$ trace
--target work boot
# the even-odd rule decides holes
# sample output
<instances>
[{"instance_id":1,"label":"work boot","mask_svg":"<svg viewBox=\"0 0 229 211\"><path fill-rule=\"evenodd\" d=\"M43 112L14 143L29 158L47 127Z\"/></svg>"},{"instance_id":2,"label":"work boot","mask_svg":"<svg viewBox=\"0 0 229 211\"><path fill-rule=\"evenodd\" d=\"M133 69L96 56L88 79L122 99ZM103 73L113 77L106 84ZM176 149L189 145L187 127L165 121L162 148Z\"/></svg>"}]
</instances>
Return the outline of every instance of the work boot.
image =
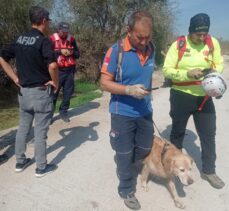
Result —
<instances>
[{"instance_id":1,"label":"work boot","mask_svg":"<svg viewBox=\"0 0 229 211\"><path fill-rule=\"evenodd\" d=\"M61 114L60 117L64 122L69 123L70 121L70 120L67 114Z\"/></svg>"},{"instance_id":2,"label":"work boot","mask_svg":"<svg viewBox=\"0 0 229 211\"><path fill-rule=\"evenodd\" d=\"M125 205L130 209L135 210L140 210L141 208L140 204L136 197L135 197L134 193L131 193L129 194L125 197L123 198L124 200Z\"/></svg>"},{"instance_id":3,"label":"work boot","mask_svg":"<svg viewBox=\"0 0 229 211\"><path fill-rule=\"evenodd\" d=\"M225 185L225 183L215 174L208 174L202 173L201 175L202 179L207 180L210 184L211 186L217 189L220 189L224 187Z\"/></svg>"}]
</instances>

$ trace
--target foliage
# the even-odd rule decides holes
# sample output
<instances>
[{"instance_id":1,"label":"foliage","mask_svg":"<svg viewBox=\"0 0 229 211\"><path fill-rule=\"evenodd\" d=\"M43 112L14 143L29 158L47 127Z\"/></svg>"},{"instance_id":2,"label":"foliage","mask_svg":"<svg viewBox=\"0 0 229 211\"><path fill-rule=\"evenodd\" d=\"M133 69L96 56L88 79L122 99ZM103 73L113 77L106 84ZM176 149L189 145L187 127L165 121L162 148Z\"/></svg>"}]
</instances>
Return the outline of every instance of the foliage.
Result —
<instances>
[{"instance_id":1,"label":"foliage","mask_svg":"<svg viewBox=\"0 0 229 211\"><path fill-rule=\"evenodd\" d=\"M85 75L90 80L95 81L98 77L104 55L109 46L125 34L125 25L130 14L134 11L140 9L148 10L153 16L154 20L153 35L154 35L153 40L156 44L158 51L166 46L166 41L172 32L171 28L172 24L172 12L167 4L167 0L96 0L92 1L88 0L69 0L74 18L74 27L75 35L80 45L81 57L79 60L79 71ZM158 54L157 61L160 62L160 54Z\"/></svg>"},{"instance_id":2,"label":"foliage","mask_svg":"<svg viewBox=\"0 0 229 211\"><path fill-rule=\"evenodd\" d=\"M14 126L18 125L19 118L19 114L17 98L17 96L13 95L12 97L11 94L10 90L5 90L5 95L1 95L1 89L0 92L0 118L1 122L0 127L0 131ZM87 81L82 80L78 80L76 81L75 82L75 91L73 96L71 100L70 107L73 108L83 105L97 98L102 96L102 94L100 90L99 89L99 85L95 83L96 84L93 84ZM58 109L61 102L61 93L56 106L56 112L58 112ZM9 101L9 98L13 98L11 99ZM5 100L8 99L8 101Z\"/></svg>"},{"instance_id":3,"label":"foliage","mask_svg":"<svg viewBox=\"0 0 229 211\"><path fill-rule=\"evenodd\" d=\"M98 80L101 66L104 56L104 54L110 46L126 33L126 25L129 15L134 11L140 9L148 10L152 14L154 19L153 36L153 42L156 44L158 52L167 45L168 38L171 37L172 29L173 12L167 0L82 0L14 0L8 1L6 5L2 2L5 0L0 0L2 7L0 7L0 45L3 43L9 43L17 35L22 32L27 30L30 26L28 18L28 11L30 6L38 4L47 8L52 13L53 23L53 32L58 20L64 20L71 23L71 30L77 41L81 52L81 57L78 61L78 77L83 77L90 81L94 82ZM161 54L157 53L157 63L161 62L160 55ZM0 86L1 84L1 77L0 79Z\"/></svg>"},{"instance_id":4,"label":"foliage","mask_svg":"<svg viewBox=\"0 0 229 211\"><path fill-rule=\"evenodd\" d=\"M1 24L0 31L0 35L1 33L0 39L0 44L7 43L13 39L17 34L27 29L29 25L28 24L28 9L33 1L27 0L12 0L7 2L7 3L3 3L4 0L0 0L2 1L2 5L4 4L4 7L0 7L0 26Z\"/></svg>"},{"instance_id":5,"label":"foliage","mask_svg":"<svg viewBox=\"0 0 229 211\"><path fill-rule=\"evenodd\" d=\"M28 15L29 8L34 5L40 5L47 8L51 6L52 1L48 0L12 0L5 2L4 0L0 0L0 6L1 4L0 11L0 49L4 46L10 43L14 39L21 33L28 30L30 26ZM9 79L2 71L0 68L0 88L5 87L5 86L9 87L12 82Z\"/></svg>"},{"instance_id":6,"label":"foliage","mask_svg":"<svg viewBox=\"0 0 229 211\"><path fill-rule=\"evenodd\" d=\"M101 90L100 92L99 89L99 85L96 83L90 83L89 81L83 80L76 80L75 83L75 88L74 93L71 99L70 104L70 108L74 108L85 104L97 98L102 96ZM55 112L58 112L58 109L61 102L62 95L60 92L59 98L56 105L56 109Z\"/></svg>"}]
</instances>

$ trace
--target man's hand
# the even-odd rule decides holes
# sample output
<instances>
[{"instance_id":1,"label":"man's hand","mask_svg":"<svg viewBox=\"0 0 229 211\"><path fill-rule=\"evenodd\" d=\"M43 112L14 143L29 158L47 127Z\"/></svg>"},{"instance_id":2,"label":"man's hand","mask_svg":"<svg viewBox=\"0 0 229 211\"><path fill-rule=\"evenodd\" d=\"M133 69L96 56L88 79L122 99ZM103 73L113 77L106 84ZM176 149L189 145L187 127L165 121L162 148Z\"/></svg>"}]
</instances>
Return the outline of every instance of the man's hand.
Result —
<instances>
[{"instance_id":1,"label":"man's hand","mask_svg":"<svg viewBox=\"0 0 229 211\"><path fill-rule=\"evenodd\" d=\"M125 91L126 95L129 95L134 97L138 99L142 99L151 92L145 90L145 88L142 84L138 84L136 85L131 85L126 87Z\"/></svg>"},{"instance_id":2,"label":"man's hand","mask_svg":"<svg viewBox=\"0 0 229 211\"><path fill-rule=\"evenodd\" d=\"M56 84L52 81L48 81L45 85L46 86L51 85L53 87L54 91L55 92L58 88L58 84Z\"/></svg>"},{"instance_id":3,"label":"man's hand","mask_svg":"<svg viewBox=\"0 0 229 211\"><path fill-rule=\"evenodd\" d=\"M204 72L200 69L193 69L189 71L188 70L187 75L188 77L193 79L197 79L196 80L202 77L203 75L204 77Z\"/></svg>"},{"instance_id":4,"label":"man's hand","mask_svg":"<svg viewBox=\"0 0 229 211\"><path fill-rule=\"evenodd\" d=\"M73 51L68 49L61 49L61 54L65 56L69 56L72 55Z\"/></svg>"},{"instance_id":5,"label":"man's hand","mask_svg":"<svg viewBox=\"0 0 229 211\"><path fill-rule=\"evenodd\" d=\"M19 87L20 87L19 80L17 76L14 80L14 83Z\"/></svg>"}]
</instances>

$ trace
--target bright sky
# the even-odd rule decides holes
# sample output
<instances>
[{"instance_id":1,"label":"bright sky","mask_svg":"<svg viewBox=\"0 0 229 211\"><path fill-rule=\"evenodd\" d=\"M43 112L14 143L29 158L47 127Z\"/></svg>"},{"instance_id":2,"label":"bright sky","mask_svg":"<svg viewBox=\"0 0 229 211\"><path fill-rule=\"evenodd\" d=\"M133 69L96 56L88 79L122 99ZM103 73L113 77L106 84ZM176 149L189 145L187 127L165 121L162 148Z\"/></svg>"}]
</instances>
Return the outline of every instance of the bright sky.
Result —
<instances>
[{"instance_id":1,"label":"bright sky","mask_svg":"<svg viewBox=\"0 0 229 211\"><path fill-rule=\"evenodd\" d=\"M190 20L191 17L198 13L207 13L210 17L211 24L210 27L210 34L217 37L218 38L222 38L225 40L229 40L229 0L177 0L178 4L178 12L176 16L175 28L178 30L178 35L185 35L189 32L188 31Z\"/></svg>"}]
</instances>

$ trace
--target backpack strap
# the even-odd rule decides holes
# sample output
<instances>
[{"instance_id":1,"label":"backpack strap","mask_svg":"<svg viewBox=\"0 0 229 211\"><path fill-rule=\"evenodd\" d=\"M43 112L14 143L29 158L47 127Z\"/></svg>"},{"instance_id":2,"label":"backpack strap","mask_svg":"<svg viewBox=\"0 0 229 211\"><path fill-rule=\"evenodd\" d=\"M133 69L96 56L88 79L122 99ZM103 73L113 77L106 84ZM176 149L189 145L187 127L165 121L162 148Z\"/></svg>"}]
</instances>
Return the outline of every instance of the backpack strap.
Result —
<instances>
[{"instance_id":1,"label":"backpack strap","mask_svg":"<svg viewBox=\"0 0 229 211\"><path fill-rule=\"evenodd\" d=\"M121 39L122 40L118 40L117 44L118 46L118 50L117 65L115 79L115 81L122 82L122 67L123 57L124 51L123 44L123 40ZM149 43L150 47L155 54L155 49L156 49L155 45L151 42Z\"/></svg>"},{"instance_id":2,"label":"backpack strap","mask_svg":"<svg viewBox=\"0 0 229 211\"><path fill-rule=\"evenodd\" d=\"M186 50L186 40L185 36L181 36L177 38L177 43L178 55L178 59L176 64L176 68L175 66L176 70L178 68L178 64L182 58Z\"/></svg>"},{"instance_id":3,"label":"backpack strap","mask_svg":"<svg viewBox=\"0 0 229 211\"><path fill-rule=\"evenodd\" d=\"M209 50L210 53L213 54L214 48L213 42L211 37L208 33L205 40L205 44L208 46Z\"/></svg>"},{"instance_id":4,"label":"backpack strap","mask_svg":"<svg viewBox=\"0 0 229 211\"><path fill-rule=\"evenodd\" d=\"M211 37L208 33L205 40L205 44L208 46L209 50L209 55L210 53L213 57L214 47L213 42ZM212 69L216 68L216 67L215 63L211 60L207 59L209 58L207 57L204 59L208 62L211 62L211 67Z\"/></svg>"},{"instance_id":5,"label":"backpack strap","mask_svg":"<svg viewBox=\"0 0 229 211\"><path fill-rule=\"evenodd\" d=\"M150 41L149 44L150 47L153 55L153 60L155 60L156 47L154 43ZM150 87L152 87L152 78L151 76ZM155 61L154 62L155 64Z\"/></svg>"},{"instance_id":6,"label":"backpack strap","mask_svg":"<svg viewBox=\"0 0 229 211\"><path fill-rule=\"evenodd\" d=\"M150 40L149 45L153 53L155 54L156 50L156 47L153 42L152 43ZM155 55L154 54L154 56L155 56Z\"/></svg>"},{"instance_id":7,"label":"backpack strap","mask_svg":"<svg viewBox=\"0 0 229 211\"><path fill-rule=\"evenodd\" d=\"M178 60L176 65L176 69L178 68L178 64L179 62L182 58L186 50L186 40L185 36L180 36L182 37L178 37L177 42L178 56ZM204 42L208 47L209 49L209 53L213 55L214 47L211 36L208 34ZM188 81L186 82L173 82L174 85L181 86L197 85L201 85L201 81ZM198 109L198 111L202 111L203 107L208 99L209 99L209 96L207 94L204 99ZM214 66L214 63L211 65Z\"/></svg>"},{"instance_id":8,"label":"backpack strap","mask_svg":"<svg viewBox=\"0 0 229 211\"><path fill-rule=\"evenodd\" d=\"M115 80L116 81L122 82L122 67L123 55L124 51L123 46L123 40L118 40L117 44L118 46L118 53L117 62L117 66Z\"/></svg>"},{"instance_id":9,"label":"backpack strap","mask_svg":"<svg viewBox=\"0 0 229 211\"><path fill-rule=\"evenodd\" d=\"M177 44L178 54L178 58L176 66L176 70L178 68L178 64L182 58L186 50L186 40L185 36L181 36L177 38ZM212 54L213 54L214 51L214 47L212 39L210 35L208 33L204 42L208 47L209 49L209 53ZM214 68L214 63L213 66Z\"/></svg>"}]
</instances>

